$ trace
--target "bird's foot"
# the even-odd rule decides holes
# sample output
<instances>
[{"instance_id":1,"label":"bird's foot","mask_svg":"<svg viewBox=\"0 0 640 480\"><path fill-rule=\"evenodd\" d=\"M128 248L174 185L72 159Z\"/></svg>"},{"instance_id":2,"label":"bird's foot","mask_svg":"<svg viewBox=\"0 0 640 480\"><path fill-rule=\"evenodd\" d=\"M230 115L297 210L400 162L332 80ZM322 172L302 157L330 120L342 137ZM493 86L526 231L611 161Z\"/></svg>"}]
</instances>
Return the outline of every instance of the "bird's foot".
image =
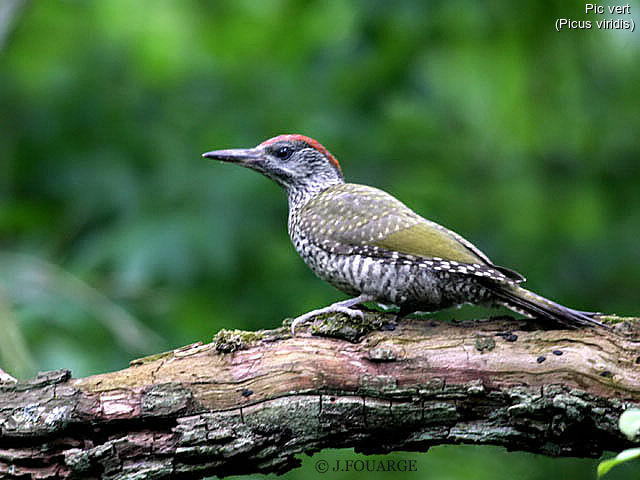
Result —
<instances>
[{"instance_id":1,"label":"bird's foot","mask_svg":"<svg viewBox=\"0 0 640 480\"><path fill-rule=\"evenodd\" d=\"M364 313L359 310L350 308L335 304L333 304L324 308L313 310L294 319L291 325L291 332L295 337L295 330L297 326L308 321L312 318L325 313L342 313L352 318L357 318L364 319Z\"/></svg>"},{"instance_id":2,"label":"bird's foot","mask_svg":"<svg viewBox=\"0 0 640 480\"><path fill-rule=\"evenodd\" d=\"M297 326L307 321L316 316L327 313L342 313L352 318L364 319L364 313L360 310L354 309L349 307L373 300L370 296L364 294L354 298L332 304L324 308L313 310L294 319L291 324L291 332L295 337L295 330Z\"/></svg>"}]
</instances>

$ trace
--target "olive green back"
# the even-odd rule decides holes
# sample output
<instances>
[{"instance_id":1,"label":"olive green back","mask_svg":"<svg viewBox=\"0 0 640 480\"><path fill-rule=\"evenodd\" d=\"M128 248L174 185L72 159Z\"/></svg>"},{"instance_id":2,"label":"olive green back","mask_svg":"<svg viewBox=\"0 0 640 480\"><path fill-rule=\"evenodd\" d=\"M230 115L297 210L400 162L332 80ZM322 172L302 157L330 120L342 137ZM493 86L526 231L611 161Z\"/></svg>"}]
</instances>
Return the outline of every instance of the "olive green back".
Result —
<instances>
[{"instance_id":1,"label":"olive green back","mask_svg":"<svg viewBox=\"0 0 640 480\"><path fill-rule=\"evenodd\" d=\"M300 225L310 240L319 245L328 242L349 245L380 247L395 252L427 258L439 258L467 264L491 264L490 260L478 249L462 237L434 222L429 221L418 215L397 199L382 190L367 186L347 183L333 186L316 196L300 210Z\"/></svg>"}]
</instances>

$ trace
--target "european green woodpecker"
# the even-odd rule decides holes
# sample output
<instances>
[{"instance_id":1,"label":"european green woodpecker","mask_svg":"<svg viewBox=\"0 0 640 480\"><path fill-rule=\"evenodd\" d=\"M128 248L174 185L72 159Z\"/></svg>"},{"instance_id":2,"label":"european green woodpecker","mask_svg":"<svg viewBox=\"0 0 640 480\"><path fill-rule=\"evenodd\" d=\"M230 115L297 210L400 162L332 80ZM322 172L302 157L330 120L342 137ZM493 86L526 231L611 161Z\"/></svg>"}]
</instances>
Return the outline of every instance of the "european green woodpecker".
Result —
<instances>
[{"instance_id":1,"label":"european green woodpecker","mask_svg":"<svg viewBox=\"0 0 640 480\"><path fill-rule=\"evenodd\" d=\"M363 312L355 306L371 301L399 307L401 316L417 311L434 311L461 304L503 305L518 313L571 327L604 325L594 319L595 314L565 307L521 287L524 277L513 270L495 265L484 253L460 235L419 215L388 193L373 187L345 182L339 163L329 151L316 141L304 135L291 134L274 137L253 148L218 150L202 154L207 158L238 164L260 172L280 185L287 192L289 209L288 232L296 251L317 276L353 297L304 314L292 322L291 329L294 334L296 326L320 314L338 311L351 317L363 317Z\"/></svg>"}]
</instances>

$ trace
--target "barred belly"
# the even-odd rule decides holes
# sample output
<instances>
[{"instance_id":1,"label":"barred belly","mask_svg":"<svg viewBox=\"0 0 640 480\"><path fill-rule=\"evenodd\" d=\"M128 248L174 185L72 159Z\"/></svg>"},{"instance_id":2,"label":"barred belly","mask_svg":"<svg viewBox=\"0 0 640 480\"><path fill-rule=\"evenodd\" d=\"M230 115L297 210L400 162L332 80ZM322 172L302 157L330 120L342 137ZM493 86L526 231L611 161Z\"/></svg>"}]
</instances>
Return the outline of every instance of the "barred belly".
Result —
<instances>
[{"instance_id":1,"label":"barred belly","mask_svg":"<svg viewBox=\"0 0 640 480\"><path fill-rule=\"evenodd\" d=\"M484 288L476 278L451 272L434 270L425 262L408 262L396 259L375 258L358 255L347 255L331 253L312 245L306 245L306 255L301 256L318 277L350 295L369 294L381 303L407 307L417 310L427 311L436 310L467 302L478 303L491 302L491 296L488 290Z\"/></svg>"}]
</instances>

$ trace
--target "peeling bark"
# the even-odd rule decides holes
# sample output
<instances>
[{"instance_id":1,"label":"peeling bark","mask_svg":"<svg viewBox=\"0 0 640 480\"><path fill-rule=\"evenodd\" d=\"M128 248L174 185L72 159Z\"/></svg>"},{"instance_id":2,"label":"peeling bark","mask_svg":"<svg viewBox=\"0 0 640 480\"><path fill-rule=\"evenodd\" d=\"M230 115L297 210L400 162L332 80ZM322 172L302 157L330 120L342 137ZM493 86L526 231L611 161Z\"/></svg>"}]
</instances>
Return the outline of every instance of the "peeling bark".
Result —
<instances>
[{"instance_id":1,"label":"peeling bark","mask_svg":"<svg viewBox=\"0 0 640 480\"><path fill-rule=\"evenodd\" d=\"M295 454L349 446L367 454L398 450L426 451L432 445L465 443L503 445L511 450L522 450L558 456L598 456L605 450L621 450L630 444L617 430L617 420L623 409L640 404L640 320L620 322L610 333L599 329L567 330L531 330L531 323L505 318L459 324L438 324L430 321L402 320L397 326L392 315L369 313L365 322L351 323L342 318L319 321L293 338L285 328L256 332L221 331L210 345L194 344L177 350L134 361L128 369L74 380L66 370L43 373L30 381L0 385L0 474L7 478L68 479L199 478L209 475L285 472L301 464Z\"/></svg>"}]
</instances>

